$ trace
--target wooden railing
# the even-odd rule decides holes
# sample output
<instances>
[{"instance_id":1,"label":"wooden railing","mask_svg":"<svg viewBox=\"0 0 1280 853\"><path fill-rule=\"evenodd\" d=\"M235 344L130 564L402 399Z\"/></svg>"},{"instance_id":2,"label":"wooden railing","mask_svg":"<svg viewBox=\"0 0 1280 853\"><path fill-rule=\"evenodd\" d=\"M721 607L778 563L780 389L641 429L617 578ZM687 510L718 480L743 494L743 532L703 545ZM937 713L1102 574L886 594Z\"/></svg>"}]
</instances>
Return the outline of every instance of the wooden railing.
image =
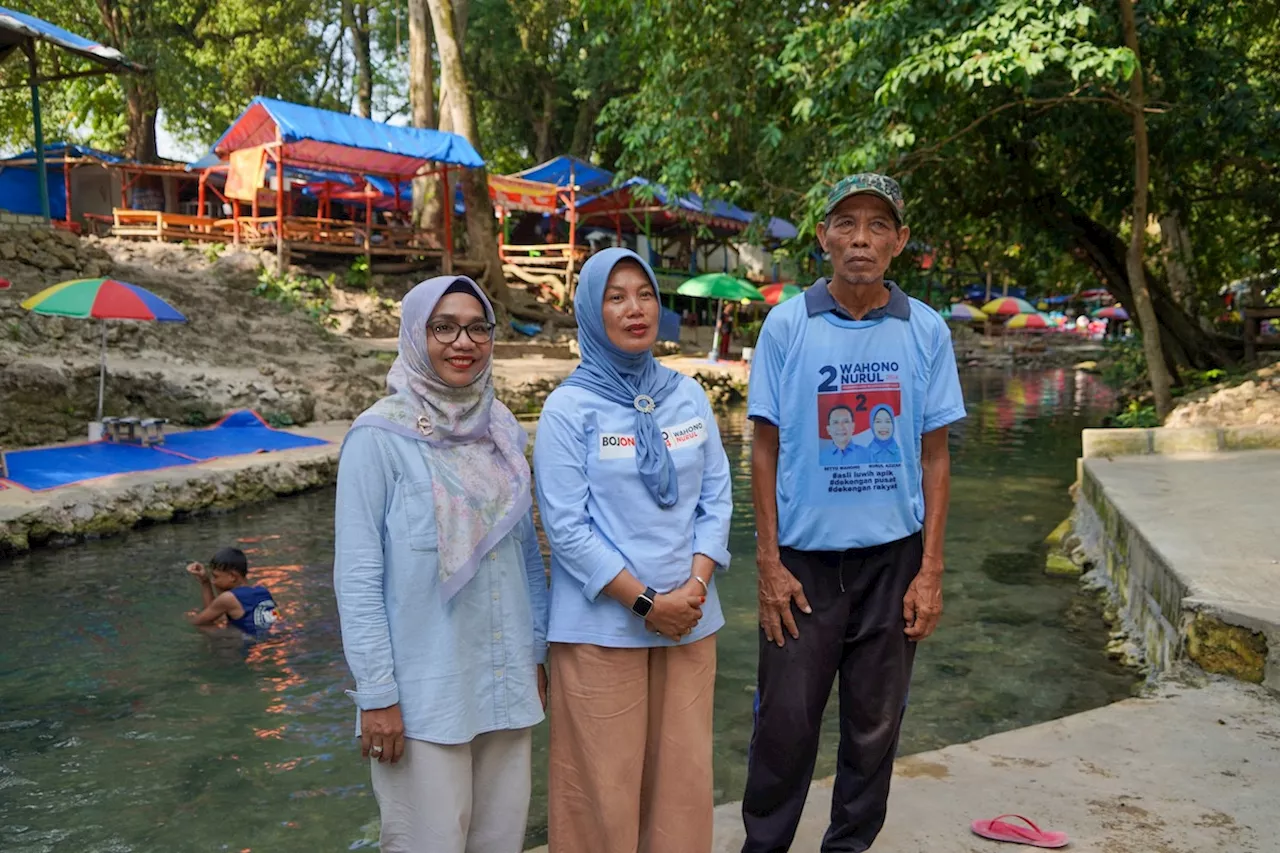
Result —
<instances>
[{"instance_id":1,"label":"wooden railing","mask_svg":"<svg viewBox=\"0 0 1280 853\"><path fill-rule=\"evenodd\" d=\"M541 290L544 297L549 297L563 304L568 301L576 275L588 253L587 247L562 243L557 244L507 245L500 247L504 274L509 278L523 282L527 285Z\"/></svg>"},{"instance_id":2,"label":"wooden railing","mask_svg":"<svg viewBox=\"0 0 1280 853\"><path fill-rule=\"evenodd\" d=\"M224 240L223 236L217 232L213 218L155 211L114 208L113 213L113 223L111 232L113 236L150 238L157 241L170 240Z\"/></svg>"}]
</instances>

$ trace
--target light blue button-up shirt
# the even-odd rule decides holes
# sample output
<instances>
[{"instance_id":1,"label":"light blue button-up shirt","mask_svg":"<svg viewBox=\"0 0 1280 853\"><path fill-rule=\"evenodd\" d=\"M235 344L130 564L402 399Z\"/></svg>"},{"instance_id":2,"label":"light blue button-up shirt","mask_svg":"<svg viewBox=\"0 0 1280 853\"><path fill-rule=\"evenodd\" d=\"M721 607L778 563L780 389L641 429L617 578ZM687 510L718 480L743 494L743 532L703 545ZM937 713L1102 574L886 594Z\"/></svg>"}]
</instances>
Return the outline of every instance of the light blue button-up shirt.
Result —
<instances>
[{"instance_id":1,"label":"light blue button-up shirt","mask_svg":"<svg viewBox=\"0 0 1280 853\"><path fill-rule=\"evenodd\" d=\"M439 744L464 744L483 732L530 727L544 719L536 681L536 665L545 661L548 599L544 565L530 515L484 557L476 574L447 604L440 597L437 564L437 530L430 474L419 442L374 427L352 429L341 452L335 514L336 547L334 577L345 655L357 688L348 692L362 711L400 704L407 737Z\"/></svg>"},{"instance_id":2,"label":"light blue button-up shirt","mask_svg":"<svg viewBox=\"0 0 1280 853\"><path fill-rule=\"evenodd\" d=\"M635 459L635 409L613 403L581 387L561 386L548 396L535 437L534 467L542 524L552 548L550 641L617 647L652 647L673 645L669 640L646 630L643 622L627 608L600 593L624 568L660 594L679 587L689 581L694 553L706 554L720 567L729 566L728 535L732 512L731 473L713 413L701 385L687 377L655 412L677 469L680 499L667 510L658 506L639 476ZM717 631L725 623L713 580L699 623L683 643L692 643Z\"/></svg>"}]
</instances>

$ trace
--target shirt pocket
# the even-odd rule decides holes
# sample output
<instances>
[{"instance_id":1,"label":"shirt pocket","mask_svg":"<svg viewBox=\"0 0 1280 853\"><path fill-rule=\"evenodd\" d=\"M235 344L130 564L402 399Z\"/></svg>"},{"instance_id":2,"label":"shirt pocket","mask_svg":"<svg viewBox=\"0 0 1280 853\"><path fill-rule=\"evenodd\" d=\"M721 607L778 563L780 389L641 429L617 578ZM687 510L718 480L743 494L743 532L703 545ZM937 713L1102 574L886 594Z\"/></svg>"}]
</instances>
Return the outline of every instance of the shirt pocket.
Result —
<instances>
[{"instance_id":1,"label":"shirt pocket","mask_svg":"<svg viewBox=\"0 0 1280 853\"><path fill-rule=\"evenodd\" d=\"M419 551L436 551L438 547L438 535L432 486L429 481L409 481L401 484L400 490L406 525L406 540L412 550Z\"/></svg>"}]
</instances>

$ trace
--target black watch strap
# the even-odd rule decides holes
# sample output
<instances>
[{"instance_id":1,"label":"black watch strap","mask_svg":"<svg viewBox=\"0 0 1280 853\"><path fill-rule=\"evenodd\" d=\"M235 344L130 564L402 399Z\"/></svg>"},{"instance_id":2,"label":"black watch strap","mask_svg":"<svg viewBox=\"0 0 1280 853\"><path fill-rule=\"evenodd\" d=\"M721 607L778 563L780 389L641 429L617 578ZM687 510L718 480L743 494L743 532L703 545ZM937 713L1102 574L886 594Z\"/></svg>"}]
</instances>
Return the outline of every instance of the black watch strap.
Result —
<instances>
[{"instance_id":1,"label":"black watch strap","mask_svg":"<svg viewBox=\"0 0 1280 853\"><path fill-rule=\"evenodd\" d=\"M631 607L632 612L640 618L646 618L652 609L657 593L652 587L646 587L643 593L639 594Z\"/></svg>"}]
</instances>

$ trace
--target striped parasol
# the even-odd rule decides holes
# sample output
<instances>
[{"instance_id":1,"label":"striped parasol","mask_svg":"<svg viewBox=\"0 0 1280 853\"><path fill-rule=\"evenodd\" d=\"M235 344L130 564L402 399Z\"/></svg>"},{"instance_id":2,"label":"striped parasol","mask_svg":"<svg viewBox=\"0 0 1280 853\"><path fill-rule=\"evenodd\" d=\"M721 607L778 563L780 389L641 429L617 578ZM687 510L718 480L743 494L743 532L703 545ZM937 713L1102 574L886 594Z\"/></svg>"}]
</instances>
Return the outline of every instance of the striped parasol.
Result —
<instances>
[{"instance_id":1,"label":"striped parasol","mask_svg":"<svg viewBox=\"0 0 1280 853\"><path fill-rule=\"evenodd\" d=\"M983 305L982 309L986 314L994 316L1010 316L1020 314L1037 314L1036 308L1027 301L1014 297L999 297Z\"/></svg>"},{"instance_id":2,"label":"striped parasol","mask_svg":"<svg viewBox=\"0 0 1280 853\"><path fill-rule=\"evenodd\" d=\"M1005 323L1005 328L1010 329L1043 330L1051 327L1050 323L1044 315L1032 312L1034 313L1021 313L1013 316Z\"/></svg>"},{"instance_id":3,"label":"striped parasol","mask_svg":"<svg viewBox=\"0 0 1280 853\"><path fill-rule=\"evenodd\" d=\"M1119 304L1100 309L1093 312L1092 317L1099 319L1109 319L1121 321L1126 321L1130 319L1130 314Z\"/></svg>"},{"instance_id":4,"label":"striped parasol","mask_svg":"<svg viewBox=\"0 0 1280 853\"><path fill-rule=\"evenodd\" d=\"M768 305L776 305L786 301L791 298L802 295L803 290L796 285L787 283L773 283L759 286L759 291Z\"/></svg>"},{"instance_id":5,"label":"striped parasol","mask_svg":"<svg viewBox=\"0 0 1280 853\"><path fill-rule=\"evenodd\" d=\"M134 320L154 322L186 322L186 317L161 298L141 287L109 278L96 278L66 281L43 290L21 303L22 307L37 314L82 319L101 320L101 351L100 376L97 421L102 420L106 369L106 320Z\"/></svg>"},{"instance_id":6,"label":"striped parasol","mask_svg":"<svg viewBox=\"0 0 1280 853\"><path fill-rule=\"evenodd\" d=\"M985 319L987 315L982 311L976 307L967 303L960 302L952 304L943 310L942 315L945 319L960 322L965 322Z\"/></svg>"}]
</instances>

